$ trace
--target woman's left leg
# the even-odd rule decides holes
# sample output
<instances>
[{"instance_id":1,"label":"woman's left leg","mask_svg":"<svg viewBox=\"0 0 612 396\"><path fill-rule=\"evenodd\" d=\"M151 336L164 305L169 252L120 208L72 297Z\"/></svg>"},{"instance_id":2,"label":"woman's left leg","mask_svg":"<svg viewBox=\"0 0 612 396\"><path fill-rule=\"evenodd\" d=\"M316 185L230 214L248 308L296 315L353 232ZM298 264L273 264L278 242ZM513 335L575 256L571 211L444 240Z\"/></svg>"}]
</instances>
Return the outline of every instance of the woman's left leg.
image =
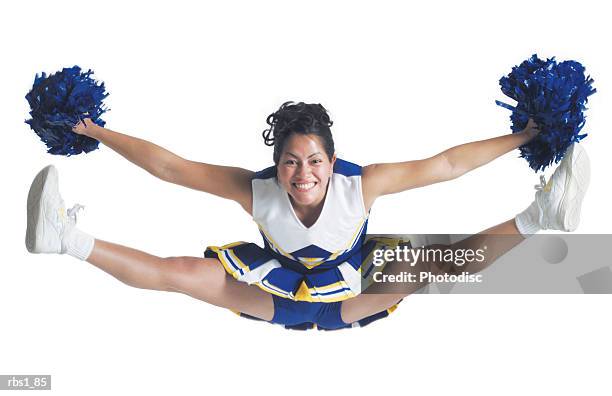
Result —
<instances>
[{"instance_id":1,"label":"woman's left leg","mask_svg":"<svg viewBox=\"0 0 612 396\"><path fill-rule=\"evenodd\" d=\"M408 271L417 275L415 279L420 279L418 275L422 272L428 272L435 274L468 272L473 273L481 271L507 252L526 239L517 229L514 218L450 245L434 245L424 248L448 249L468 249L477 250L487 245L484 261L475 261L459 266L443 262L428 261L419 260L409 267L404 263L391 262L385 268L384 274L390 275ZM342 302L341 311L342 322L351 323L383 311L397 303L401 299L415 292L429 283L425 281L414 281L416 282L388 283L373 284L368 294L363 294Z\"/></svg>"},{"instance_id":2,"label":"woman's left leg","mask_svg":"<svg viewBox=\"0 0 612 396\"><path fill-rule=\"evenodd\" d=\"M525 239L524 235L532 234L542 229L551 229L574 232L579 222L582 201L588 187L590 178L590 162L584 149L575 142L567 152L548 182L537 186L536 198L529 207L514 218L449 246L440 246L441 248L460 249L477 249L487 246L485 258L482 262L475 261L459 267L442 262L438 263L417 262L410 270L417 274L424 271L435 273L478 272L490 265L498 258L519 244ZM390 307L406 296L425 286L425 282L415 282L407 285L403 283L401 290L396 289L394 284L377 284L373 286L384 288L375 292L381 294L363 294L342 303L341 316L344 322L351 323L382 311ZM391 262L385 272L398 273L406 269L406 265Z\"/></svg>"}]
</instances>

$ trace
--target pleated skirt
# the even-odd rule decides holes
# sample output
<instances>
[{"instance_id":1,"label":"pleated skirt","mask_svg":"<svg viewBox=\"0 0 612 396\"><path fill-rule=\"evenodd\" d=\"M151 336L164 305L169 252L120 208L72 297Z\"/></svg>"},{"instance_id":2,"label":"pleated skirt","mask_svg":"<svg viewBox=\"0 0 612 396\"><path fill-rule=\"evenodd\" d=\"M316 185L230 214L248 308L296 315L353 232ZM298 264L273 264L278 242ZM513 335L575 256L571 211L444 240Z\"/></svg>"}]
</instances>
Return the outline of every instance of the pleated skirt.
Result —
<instances>
[{"instance_id":1,"label":"pleated skirt","mask_svg":"<svg viewBox=\"0 0 612 396\"><path fill-rule=\"evenodd\" d=\"M296 301L316 303L337 303L357 296L371 284L373 272L384 270L386 262L375 264L374 251L381 249L393 249L399 244L410 243L402 239L382 237L371 237L365 241L359 252L350 257L345 261L331 267L317 267L308 269L299 263L249 242L236 242L221 246L207 246L204 257L219 259L227 273L237 280L257 287L276 296ZM386 317L397 308L398 303L387 309L353 323L349 323L345 327L362 327L375 321ZM316 328L322 330L330 330L304 319L303 323L283 326L289 329L304 330ZM251 319L259 319L240 312L232 311L243 317Z\"/></svg>"}]
</instances>

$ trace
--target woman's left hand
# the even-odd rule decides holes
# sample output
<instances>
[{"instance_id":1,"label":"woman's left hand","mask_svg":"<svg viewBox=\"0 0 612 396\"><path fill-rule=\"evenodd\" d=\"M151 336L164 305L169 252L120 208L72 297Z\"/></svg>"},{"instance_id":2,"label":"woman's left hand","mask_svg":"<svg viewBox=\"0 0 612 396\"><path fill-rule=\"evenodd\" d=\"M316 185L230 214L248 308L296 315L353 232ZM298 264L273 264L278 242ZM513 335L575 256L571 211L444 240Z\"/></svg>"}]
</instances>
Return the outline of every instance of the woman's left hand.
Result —
<instances>
[{"instance_id":1,"label":"woman's left hand","mask_svg":"<svg viewBox=\"0 0 612 396\"><path fill-rule=\"evenodd\" d=\"M529 136L531 138L530 139L538 135L540 132L539 126L536 124L534 120L530 118L527 125L521 132Z\"/></svg>"}]
</instances>

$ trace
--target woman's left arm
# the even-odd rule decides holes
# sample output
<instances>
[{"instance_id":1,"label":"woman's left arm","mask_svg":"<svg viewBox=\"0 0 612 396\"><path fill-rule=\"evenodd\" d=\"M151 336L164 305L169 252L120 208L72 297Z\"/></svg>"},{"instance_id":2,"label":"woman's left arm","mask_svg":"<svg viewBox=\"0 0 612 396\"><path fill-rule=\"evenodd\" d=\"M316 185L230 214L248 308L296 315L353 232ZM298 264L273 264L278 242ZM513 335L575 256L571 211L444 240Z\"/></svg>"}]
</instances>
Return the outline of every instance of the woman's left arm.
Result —
<instances>
[{"instance_id":1,"label":"woman's left arm","mask_svg":"<svg viewBox=\"0 0 612 396\"><path fill-rule=\"evenodd\" d=\"M389 163L375 164L364 167L362 178L364 201L368 209L378 196L396 193L411 189L454 179L493 160L506 153L528 142L540 132L537 126L531 118L524 130L520 132L455 146L432 157L420 160L395 163Z\"/></svg>"}]
</instances>

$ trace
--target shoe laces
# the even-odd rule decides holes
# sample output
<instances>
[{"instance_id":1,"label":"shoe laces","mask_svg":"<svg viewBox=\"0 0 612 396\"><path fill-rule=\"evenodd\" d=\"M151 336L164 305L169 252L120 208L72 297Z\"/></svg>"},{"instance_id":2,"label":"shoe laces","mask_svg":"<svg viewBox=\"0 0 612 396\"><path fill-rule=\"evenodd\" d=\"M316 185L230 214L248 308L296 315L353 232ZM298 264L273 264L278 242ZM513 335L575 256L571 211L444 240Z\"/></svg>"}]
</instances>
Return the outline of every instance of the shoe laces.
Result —
<instances>
[{"instance_id":1,"label":"shoe laces","mask_svg":"<svg viewBox=\"0 0 612 396\"><path fill-rule=\"evenodd\" d=\"M85 208L85 206L77 203L78 204L73 205L73 207L67 210L67 217L71 218L73 220L74 224L76 224L77 218L77 212Z\"/></svg>"},{"instance_id":2,"label":"shoe laces","mask_svg":"<svg viewBox=\"0 0 612 396\"><path fill-rule=\"evenodd\" d=\"M535 185L534 186L535 190L542 191L546 186L546 182L545 177L544 175L540 175L540 183Z\"/></svg>"}]
</instances>

